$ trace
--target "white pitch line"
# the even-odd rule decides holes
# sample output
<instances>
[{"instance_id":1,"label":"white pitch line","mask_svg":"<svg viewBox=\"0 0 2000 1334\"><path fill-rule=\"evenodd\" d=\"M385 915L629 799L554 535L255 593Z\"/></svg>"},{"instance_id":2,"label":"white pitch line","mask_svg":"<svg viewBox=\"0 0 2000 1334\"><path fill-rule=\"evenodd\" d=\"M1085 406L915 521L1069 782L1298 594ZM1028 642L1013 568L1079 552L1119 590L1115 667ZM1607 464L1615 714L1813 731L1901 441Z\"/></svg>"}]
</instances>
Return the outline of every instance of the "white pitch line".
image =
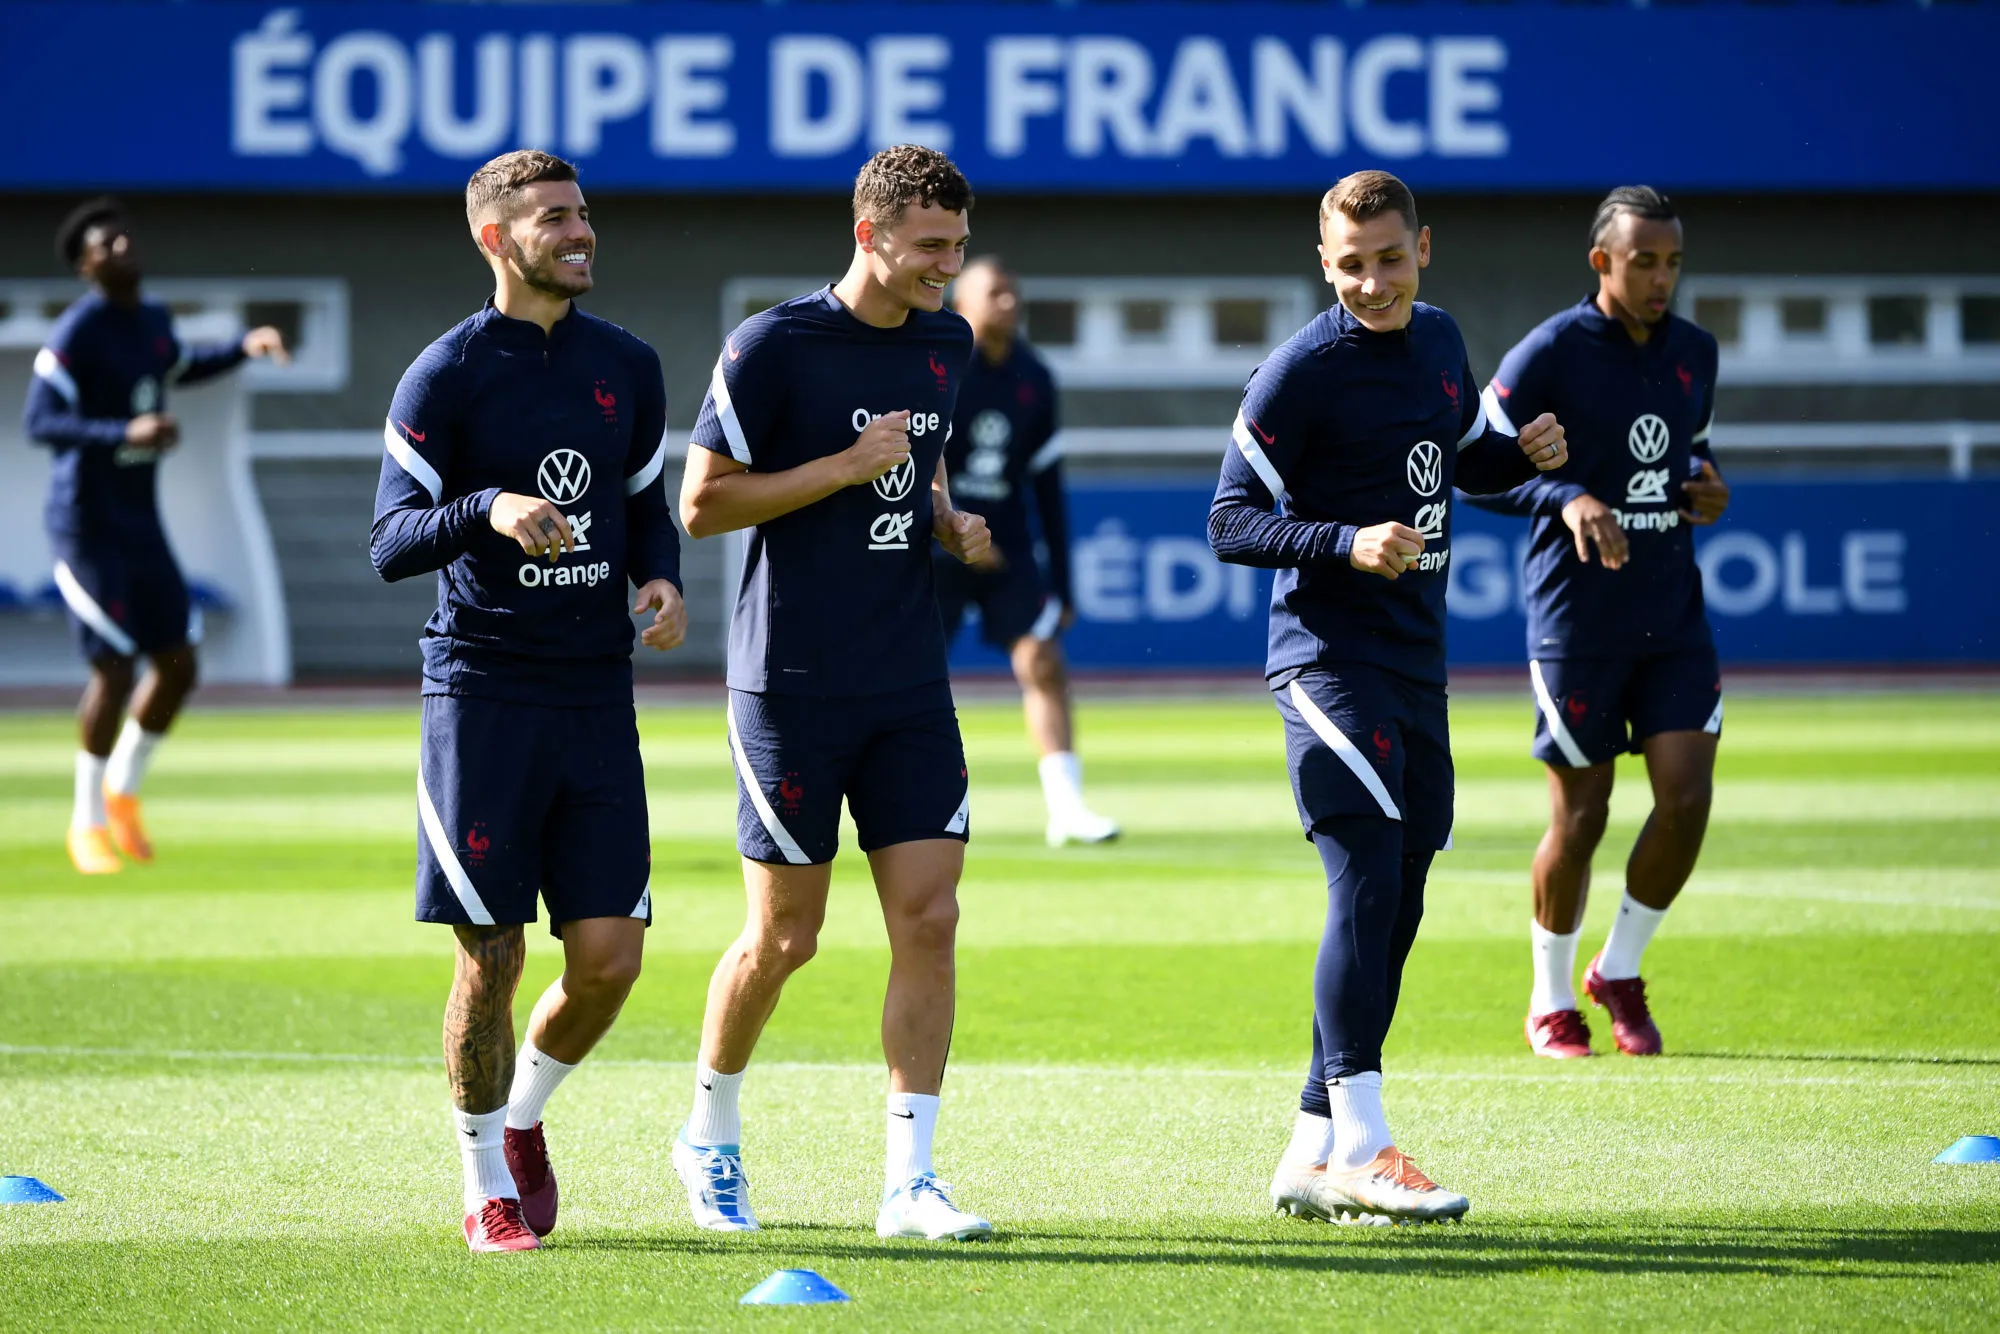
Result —
<instances>
[{"instance_id":1,"label":"white pitch line","mask_svg":"<svg viewBox=\"0 0 2000 1334\"><path fill-rule=\"evenodd\" d=\"M1389 1071L1388 1082L1542 1084L1587 1082L1591 1084L1761 1086L1855 1086L1852 1075L1785 1075L1743 1070L1705 1074L1656 1070L1601 1074L1578 1069L1562 1071L1460 1071L1415 1069ZM418 1067L436 1064L437 1057L387 1054L171 1049L53 1045L0 1044L0 1056L263 1062L298 1064L369 1064ZM951 1067L952 1073L976 1077L1077 1079L1144 1078L1171 1080L1297 1080L1296 1072L1267 1068L1148 1067L958 1063ZM778 1073L881 1074L882 1066L868 1063L766 1062L758 1070ZM1868 1086L1943 1088L1961 1085L1978 1067L1940 1066L1940 1070L1964 1069L1967 1076L1920 1078L1891 1076L1869 1079ZM595 1067L690 1071L692 1063L651 1058L604 1058L590 1062ZM1791 1064L1840 1065L1838 1058L1801 1058ZM2000 1081L2000 1067L1984 1078ZM1849 1064L1874 1064L1864 1058Z\"/></svg>"}]
</instances>

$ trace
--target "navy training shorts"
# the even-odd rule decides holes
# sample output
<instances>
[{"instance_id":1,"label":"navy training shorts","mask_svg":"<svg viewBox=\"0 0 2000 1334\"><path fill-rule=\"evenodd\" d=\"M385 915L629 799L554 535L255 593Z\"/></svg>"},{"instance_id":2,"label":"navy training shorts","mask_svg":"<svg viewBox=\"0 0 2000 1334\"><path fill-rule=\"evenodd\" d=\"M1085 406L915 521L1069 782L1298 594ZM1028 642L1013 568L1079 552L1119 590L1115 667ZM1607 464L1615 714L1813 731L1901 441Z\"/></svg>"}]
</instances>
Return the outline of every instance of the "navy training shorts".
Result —
<instances>
[{"instance_id":1,"label":"navy training shorts","mask_svg":"<svg viewBox=\"0 0 2000 1334\"><path fill-rule=\"evenodd\" d=\"M1455 784L1445 688L1417 683L1367 663L1345 663L1284 673L1272 681L1273 697L1286 730L1288 765L1301 822L1308 838L1329 818L1379 815L1402 823L1406 849L1448 849L1453 822Z\"/></svg>"},{"instance_id":2,"label":"navy training shorts","mask_svg":"<svg viewBox=\"0 0 2000 1334\"><path fill-rule=\"evenodd\" d=\"M200 619L183 576L163 534L129 539L82 538L68 534L50 533L49 540L54 561L54 581L66 605L82 656L88 661L109 654L125 657L161 652L200 640Z\"/></svg>"},{"instance_id":3,"label":"navy training shorts","mask_svg":"<svg viewBox=\"0 0 2000 1334\"><path fill-rule=\"evenodd\" d=\"M1025 552L999 571L967 565L939 549L933 553L934 582L946 643L954 641L969 604L978 606L982 640L1003 651L1024 636L1046 641L1056 635L1063 608L1061 602L1046 589L1033 557Z\"/></svg>"},{"instance_id":4,"label":"navy training shorts","mask_svg":"<svg viewBox=\"0 0 2000 1334\"><path fill-rule=\"evenodd\" d=\"M1530 661L1530 675L1538 714L1532 754L1550 766L1585 767L1611 762L1621 753L1640 751L1646 738L1671 731L1702 731L1720 736L1723 719L1723 702L1718 659L1713 646L1645 656L1562 658Z\"/></svg>"},{"instance_id":5,"label":"navy training shorts","mask_svg":"<svg viewBox=\"0 0 2000 1334\"><path fill-rule=\"evenodd\" d=\"M650 847L646 797L634 708L630 703L584 708L555 707L464 696L426 695L422 703L416 920L452 924L516 924L537 921L537 894L547 905L553 935L565 922L600 917L632 917L651 922Z\"/></svg>"},{"instance_id":6,"label":"navy training shorts","mask_svg":"<svg viewBox=\"0 0 2000 1334\"><path fill-rule=\"evenodd\" d=\"M768 863L823 864L836 857L843 797L864 853L911 840L969 839L969 788L963 745L948 681L940 681L906 690L860 697L830 697L729 691L728 737L739 782L739 850L745 858Z\"/></svg>"}]
</instances>

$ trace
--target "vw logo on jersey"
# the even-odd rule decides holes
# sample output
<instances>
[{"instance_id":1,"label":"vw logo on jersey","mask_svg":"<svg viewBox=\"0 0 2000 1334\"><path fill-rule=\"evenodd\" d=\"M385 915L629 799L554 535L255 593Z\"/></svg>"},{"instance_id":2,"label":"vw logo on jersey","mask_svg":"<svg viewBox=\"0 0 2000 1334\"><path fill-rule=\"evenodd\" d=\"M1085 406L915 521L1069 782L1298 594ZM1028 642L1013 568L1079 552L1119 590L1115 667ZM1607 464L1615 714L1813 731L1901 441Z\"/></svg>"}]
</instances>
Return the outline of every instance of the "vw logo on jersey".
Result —
<instances>
[{"instance_id":1,"label":"vw logo on jersey","mask_svg":"<svg viewBox=\"0 0 2000 1334\"><path fill-rule=\"evenodd\" d=\"M1438 492L1442 481L1442 451L1433 441L1420 441L1411 450L1406 461L1406 478L1410 486L1418 495L1427 496Z\"/></svg>"},{"instance_id":2,"label":"vw logo on jersey","mask_svg":"<svg viewBox=\"0 0 2000 1334\"><path fill-rule=\"evenodd\" d=\"M591 484L591 470L587 459L577 450L562 448L550 452L540 463L537 474L537 485L543 497L554 504L572 503L583 497Z\"/></svg>"},{"instance_id":3,"label":"vw logo on jersey","mask_svg":"<svg viewBox=\"0 0 2000 1334\"><path fill-rule=\"evenodd\" d=\"M893 467L887 472L873 481L873 488L882 499L891 502L901 501L911 493L915 482L915 459L907 459L902 463Z\"/></svg>"},{"instance_id":4,"label":"vw logo on jersey","mask_svg":"<svg viewBox=\"0 0 2000 1334\"><path fill-rule=\"evenodd\" d=\"M1652 463L1662 458L1668 450L1670 434L1668 425L1659 415L1647 413L1637 418L1628 431L1628 445L1633 456L1641 463Z\"/></svg>"},{"instance_id":5,"label":"vw logo on jersey","mask_svg":"<svg viewBox=\"0 0 2000 1334\"><path fill-rule=\"evenodd\" d=\"M987 409L976 415L971 425L970 434L975 447L984 450L1004 450L1010 441L1012 430L1011 423L1005 414L997 410Z\"/></svg>"},{"instance_id":6,"label":"vw logo on jersey","mask_svg":"<svg viewBox=\"0 0 2000 1334\"><path fill-rule=\"evenodd\" d=\"M142 415L156 411L160 403L160 384L153 376L141 376L134 385L131 395L131 409L134 415Z\"/></svg>"}]
</instances>

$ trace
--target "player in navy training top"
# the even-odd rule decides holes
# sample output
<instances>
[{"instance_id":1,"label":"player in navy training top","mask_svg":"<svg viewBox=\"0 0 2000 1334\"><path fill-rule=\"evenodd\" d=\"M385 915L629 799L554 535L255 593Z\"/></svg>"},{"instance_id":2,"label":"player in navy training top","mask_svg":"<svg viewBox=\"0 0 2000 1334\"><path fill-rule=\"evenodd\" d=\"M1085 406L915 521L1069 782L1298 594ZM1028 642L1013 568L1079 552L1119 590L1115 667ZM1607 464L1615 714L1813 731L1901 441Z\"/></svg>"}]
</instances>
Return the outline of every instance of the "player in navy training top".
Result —
<instances>
[{"instance_id":1,"label":"player in navy training top","mask_svg":"<svg viewBox=\"0 0 2000 1334\"><path fill-rule=\"evenodd\" d=\"M1667 309L1682 265L1682 227L1670 202L1647 186L1611 191L1593 219L1589 260L1599 280L1596 294L1541 323L1507 354L1485 394L1487 411L1497 424L1554 410L1575 442L1568 465L1482 505L1533 518L1527 566L1529 664L1538 717L1533 753L1549 767L1553 815L1534 860L1533 983L1525 1029L1531 1050L1555 1058L1590 1055L1589 1035L1571 985L1592 856L1604 832L1618 753L1644 754L1655 805L1630 855L1620 910L1603 950L1585 971L1584 991L1609 1012L1617 1048L1631 1055L1657 1054L1662 1046L1639 975L1644 948L1694 867L1705 833L1723 711L1718 661L1705 611L1690 525L1714 523L1730 497L1710 452L1718 354L1715 338Z\"/></svg>"},{"instance_id":2,"label":"player in navy training top","mask_svg":"<svg viewBox=\"0 0 2000 1334\"><path fill-rule=\"evenodd\" d=\"M936 1239L987 1236L989 1224L954 1207L932 1169L931 1146L953 1017L956 896L969 820L968 775L949 684L929 551L933 535L957 559L976 563L991 544L984 519L953 509L942 458L974 343L966 321L942 308L945 287L961 268L972 198L966 180L941 152L905 145L876 153L856 177L851 267L839 282L751 317L727 336L693 434L680 505L691 537L747 529L747 551L729 639L728 737L739 780L739 842L749 902L744 932L720 960L711 983L691 1112L673 1155L698 1225L723 1232L756 1228L742 1168L738 1085L787 977L811 957L825 909L843 796L873 872L892 954L882 1031L890 1073L887 1165L878 1234Z\"/></svg>"},{"instance_id":3,"label":"player in navy training top","mask_svg":"<svg viewBox=\"0 0 2000 1334\"><path fill-rule=\"evenodd\" d=\"M994 544L980 564L966 565L942 550L932 558L946 643L955 637L968 604L977 604L982 637L1007 652L1023 695L1030 740L1036 745L1047 813L1047 844L1101 843L1119 835L1118 825L1089 809L1083 798L1080 761L1075 753L1067 674L1058 636L1073 622L1068 527L1057 426L1056 386L1045 364L1017 334L1019 299L1013 276L994 258L971 260L952 287L952 305L972 327L977 350L958 398L946 460L956 499L965 510L985 516Z\"/></svg>"},{"instance_id":4,"label":"player in navy training top","mask_svg":"<svg viewBox=\"0 0 2000 1334\"><path fill-rule=\"evenodd\" d=\"M274 327L255 328L235 342L187 345L175 333L167 306L141 298L139 252L121 205L102 197L72 210L57 232L57 253L93 289L64 310L35 359L24 412L24 433L54 453L44 523L54 559L54 578L92 673L79 710L80 738L68 848L77 870L91 875L121 870L119 853L141 862L153 859L137 797L145 769L195 682L200 620L166 536L157 505L158 461L180 443L179 425L166 410L166 387L199 383L258 355L287 360L282 338ZM134 692L135 658L148 657L151 667Z\"/></svg>"},{"instance_id":5,"label":"player in navy training top","mask_svg":"<svg viewBox=\"0 0 2000 1334\"><path fill-rule=\"evenodd\" d=\"M1386 172L1362 171L1337 182L1320 203L1321 263L1340 300L1273 353L1251 376L1209 518L1210 545L1224 561L1276 569L1266 672L1286 731L1291 774L1301 822L1323 858L1329 907L1314 979L1313 1051L1295 1132L1271 1185L1276 1208L1303 1217L1374 1215L1426 1220L1463 1215L1467 1198L1439 1188L1393 1145L1381 1106L1382 1050L1417 927L1431 858L1451 840L1454 783L1447 726L1444 622L1453 484L1476 493L1504 490L1564 461L1563 428L1549 415L1526 424L1517 440L1486 421L1459 330L1448 314L1414 300L1431 245L1407 187Z\"/></svg>"},{"instance_id":6,"label":"player in navy training top","mask_svg":"<svg viewBox=\"0 0 2000 1334\"><path fill-rule=\"evenodd\" d=\"M546 1098L610 1027L638 973L652 908L646 797L633 702L627 581L638 588L632 612L654 612L640 639L658 651L676 647L684 634L678 539L665 486L665 390L657 354L631 333L577 309L573 299L591 289L596 240L572 165L530 149L495 158L472 175L466 193L469 228L496 278L491 302L426 348L401 379L387 417L370 555L385 580L436 572L439 602L425 629L416 916L454 927L457 966L445 1023L445 1049L464 1175L465 1237L473 1251L532 1250L556 1222L557 1190L540 1121ZM523 924L536 920L538 890L564 950L564 971L537 1003L517 1059L510 1010L525 958Z\"/></svg>"}]
</instances>

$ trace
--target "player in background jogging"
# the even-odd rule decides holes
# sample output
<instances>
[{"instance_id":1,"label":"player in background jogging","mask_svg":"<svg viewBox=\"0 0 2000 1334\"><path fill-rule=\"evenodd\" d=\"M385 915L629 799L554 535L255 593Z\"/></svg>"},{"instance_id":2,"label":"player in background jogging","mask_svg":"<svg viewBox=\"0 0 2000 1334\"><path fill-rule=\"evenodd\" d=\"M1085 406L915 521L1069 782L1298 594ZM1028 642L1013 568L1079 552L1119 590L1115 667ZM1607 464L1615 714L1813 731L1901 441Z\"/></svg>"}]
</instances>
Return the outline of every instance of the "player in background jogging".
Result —
<instances>
[{"instance_id":1,"label":"player in background jogging","mask_svg":"<svg viewBox=\"0 0 2000 1334\"><path fill-rule=\"evenodd\" d=\"M1120 833L1116 823L1090 810L1083 797L1081 762L1076 754L1068 675L1059 637L1073 623L1068 526L1054 380L1045 363L1018 333L1020 299L1013 275L995 258L969 261L951 288L953 308L971 324L977 350L959 394L946 460L955 500L965 511L985 516L994 541L987 557L975 566L962 563L941 548L933 556L934 572L947 645L955 637L968 605L977 607L982 638L1006 653L1021 689L1029 739L1036 748L1047 813L1046 840L1050 846L1109 841Z\"/></svg>"},{"instance_id":2,"label":"player in background jogging","mask_svg":"<svg viewBox=\"0 0 2000 1334\"><path fill-rule=\"evenodd\" d=\"M167 410L167 390L218 376L253 356L289 360L280 332L269 326L252 329L239 340L211 345L188 345L174 332L169 308L142 295L140 253L127 217L118 201L102 197L79 206L61 224L55 241L60 258L92 288L63 312L35 358L24 413L24 432L54 454L44 522L54 560L54 577L91 673L79 706L80 743L67 847L75 867L86 875L117 872L124 857L148 863L154 854L142 820L139 792L150 761L195 684L201 621L162 524L157 498L159 462L181 443L180 425ZM134 689L138 658L150 664Z\"/></svg>"},{"instance_id":3,"label":"player in background jogging","mask_svg":"<svg viewBox=\"0 0 2000 1334\"><path fill-rule=\"evenodd\" d=\"M1713 336L1668 309L1682 266L1683 228L1671 201L1648 186L1625 186L1609 193L1592 220L1588 261L1597 278L1596 292L1537 326L1507 354L1484 395L1488 416L1501 428L1552 410L1569 428L1569 463L1481 506L1530 518L1527 649L1537 720L1533 754L1548 766L1552 819L1533 860L1532 984L1525 1026L1529 1048L1552 1059L1590 1055L1589 1035L1572 985L1593 855L1605 831L1617 755L1643 754L1654 803L1628 859L1618 913L1604 947L1584 972L1583 992L1609 1013L1615 1045L1627 1055L1656 1055L1663 1045L1640 976L1643 952L1695 866L1705 836L1723 708L1718 660L1706 614L1691 525L1710 525L1724 513L1730 497L1710 450L1719 349Z\"/></svg>"}]
</instances>

